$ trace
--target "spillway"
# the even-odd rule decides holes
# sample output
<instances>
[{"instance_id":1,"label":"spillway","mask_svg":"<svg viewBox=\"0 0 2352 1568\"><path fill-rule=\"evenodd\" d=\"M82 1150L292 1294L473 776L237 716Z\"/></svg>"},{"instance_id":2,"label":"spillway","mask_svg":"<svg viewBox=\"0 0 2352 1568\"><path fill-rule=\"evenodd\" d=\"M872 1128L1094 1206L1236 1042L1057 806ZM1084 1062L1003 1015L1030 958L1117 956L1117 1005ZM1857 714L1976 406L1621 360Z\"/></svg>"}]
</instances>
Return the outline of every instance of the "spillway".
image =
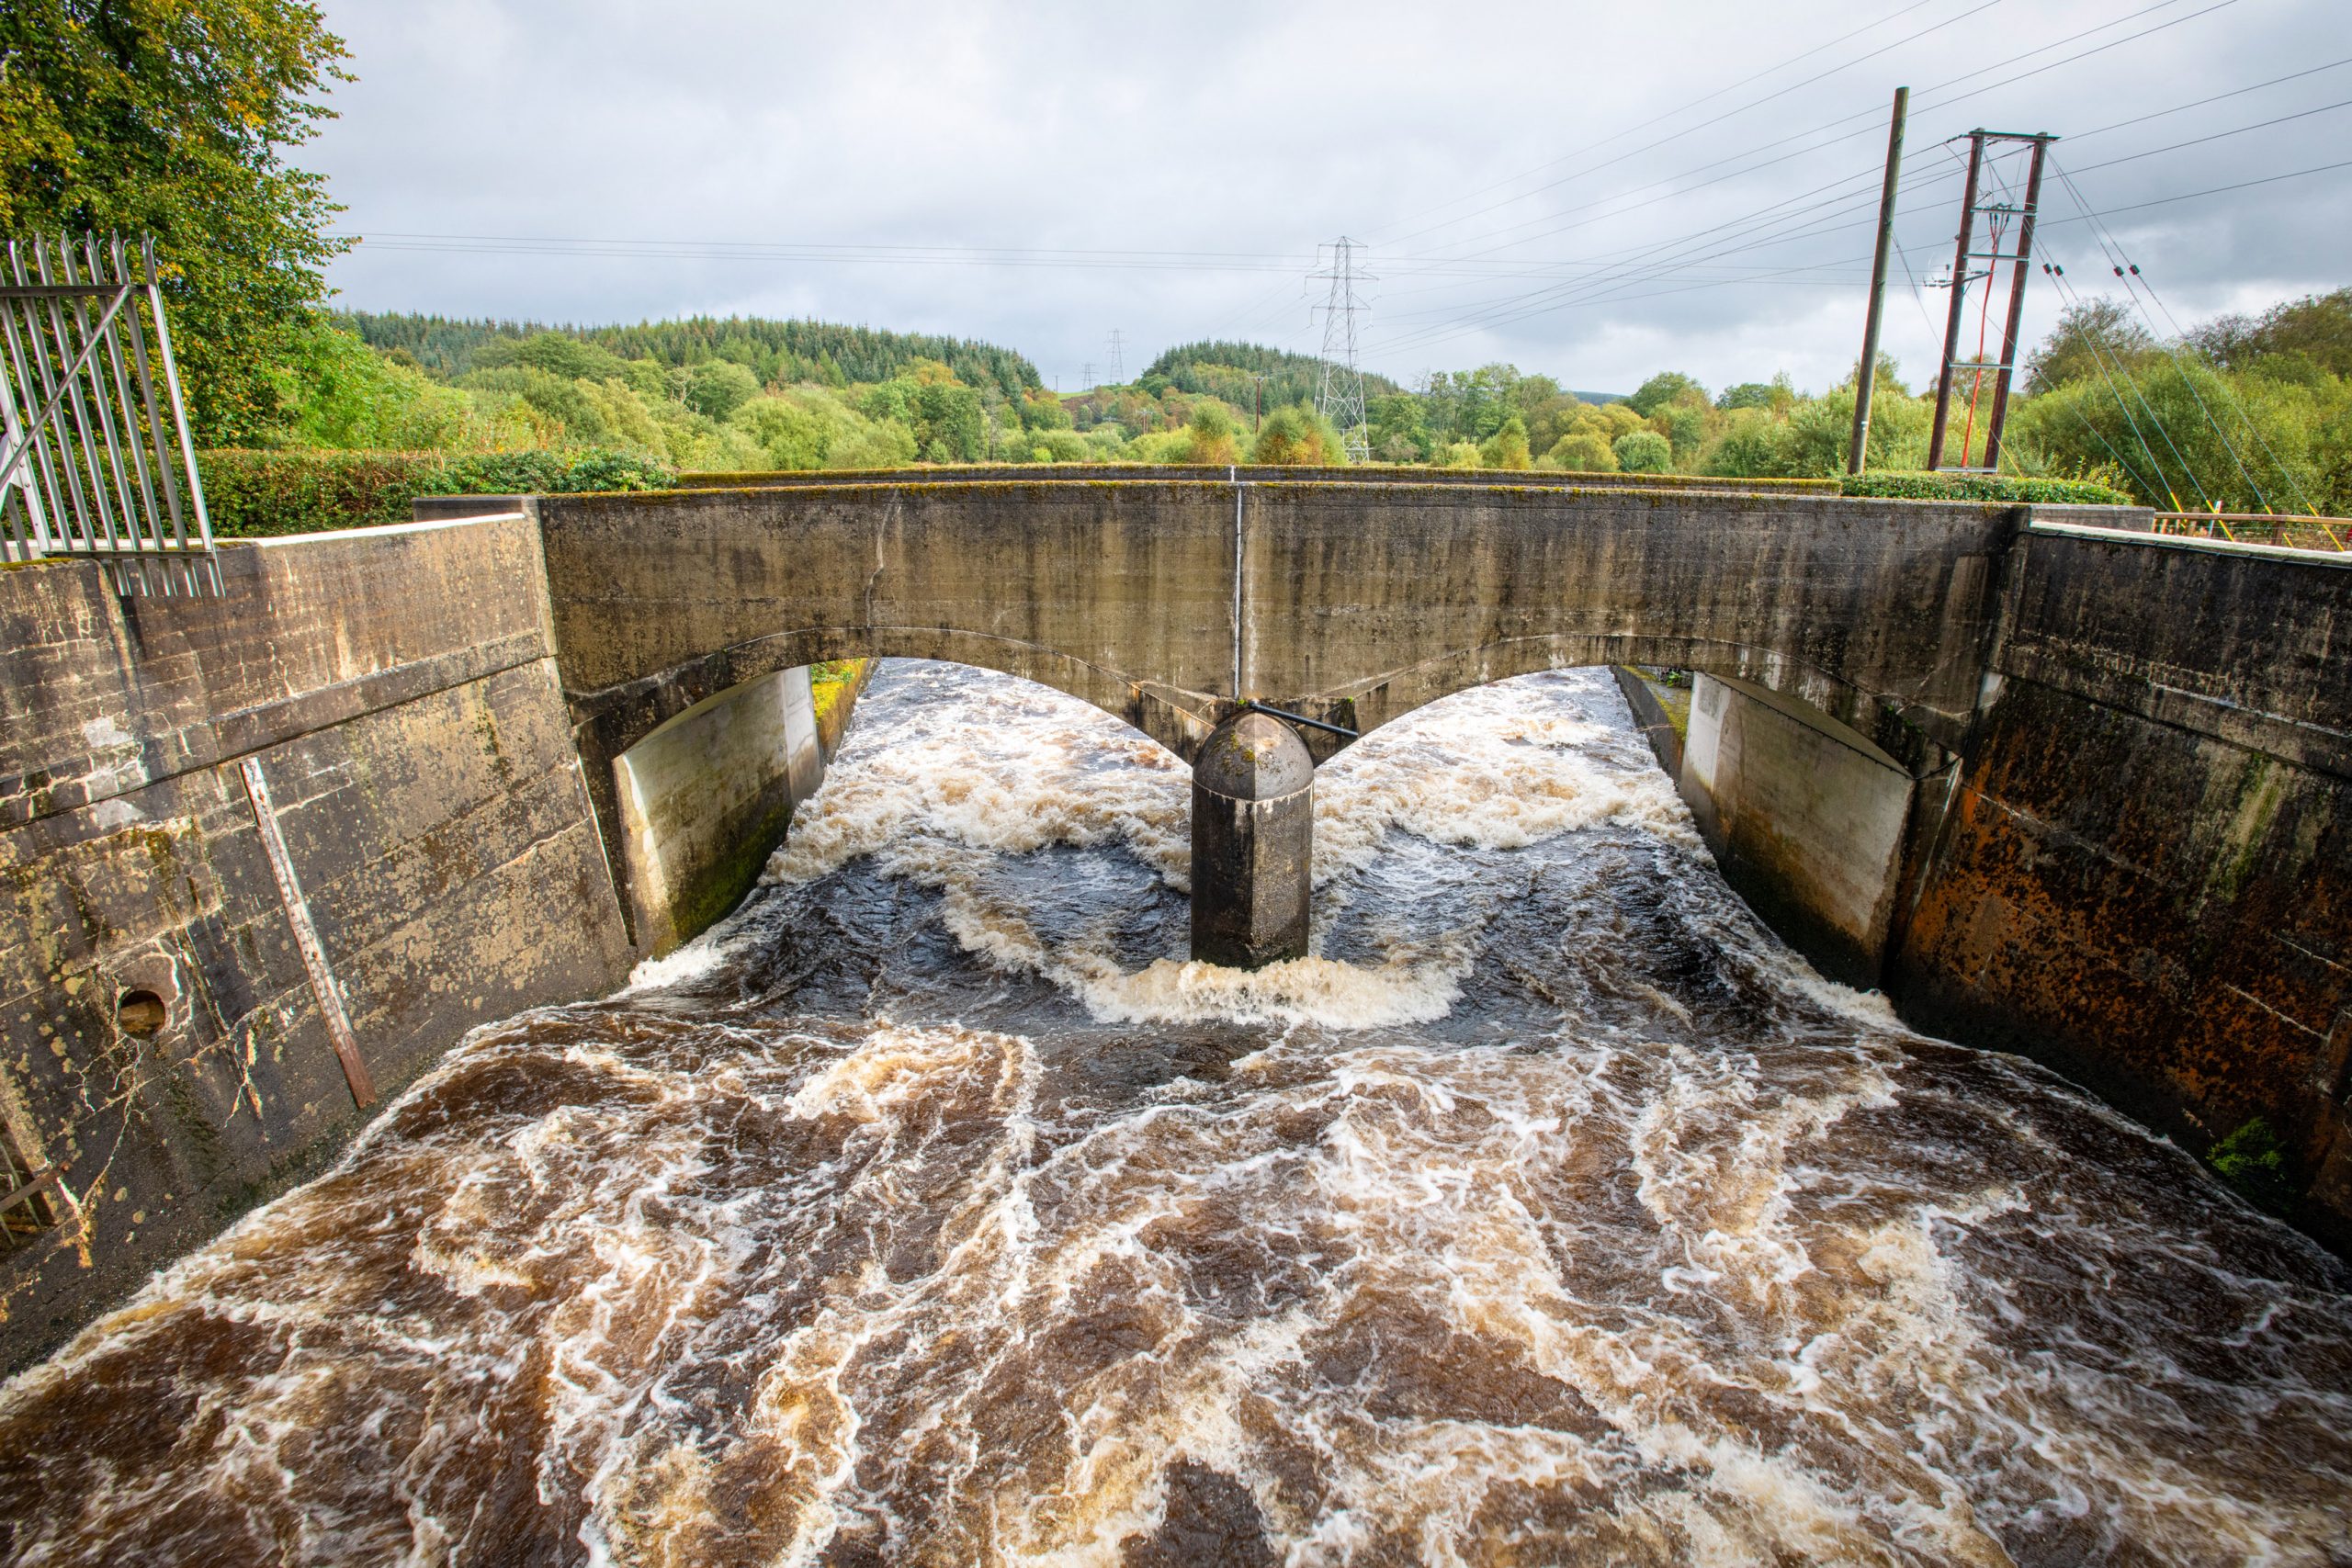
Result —
<instances>
[{"instance_id":1,"label":"spillway","mask_svg":"<svg viewBox=\"0 0 2352 1568\"><path fill-rule=\"evenodd\" d=\"M1092 707L1004 676L911 661L884 668L823 787L741 910L605 1001L529 1012L476 1033L389 1111L334 1171L248 1217L0 1394L0 1529L15 1562L908 1563L2321 1563L2352 1560L2352 1270L2214 1184L2188 1157L2037 1066L1912 1034L1879 999L1823 981L1724 886L1605 673L1533 675L1452 697L1368 736L1316 777L1314 955L1249 973L1186 963L1189 769Z\"/></svg>"}]
</instances>

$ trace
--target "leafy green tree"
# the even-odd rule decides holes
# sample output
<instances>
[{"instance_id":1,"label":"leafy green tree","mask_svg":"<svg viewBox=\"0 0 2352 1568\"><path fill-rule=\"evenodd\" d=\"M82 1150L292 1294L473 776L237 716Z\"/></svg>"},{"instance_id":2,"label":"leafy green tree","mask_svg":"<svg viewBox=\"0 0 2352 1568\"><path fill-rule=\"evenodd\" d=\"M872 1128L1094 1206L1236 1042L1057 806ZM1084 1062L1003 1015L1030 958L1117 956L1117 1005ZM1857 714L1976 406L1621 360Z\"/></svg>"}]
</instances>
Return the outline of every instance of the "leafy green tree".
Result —
<instances>
[{"instance_id":1,"label":"leafy green tree","mask_svg":"<svg viewBox=\"0 0 2352 1568\"><path fill-rule=\"evenodd\" d=\"M1693 398L1702 403L1707 400L1704 389L1691 378L1681 373L1668 371L1657 374L1648 378L1625 401L1632 411L1645 420L1668 404Z\"/></svg>"},{"instance_id":2,"label":"leafy green tree","mask_svg":"<svg viewBox=\"0 0 2352 1568\"><path fill-rule=\"evenodd\" d=\"M1194 404L1187 423L1191 441L1189 461L1198 464L1231 464L1238 460L1238 424L1230 411L1220 401L1204 398Z\"/></svg>"},{"instance_id":3,"label":"leafy green tree","mask_svg":"<svg viewBox=\"0 0 2352 1568\"><path fill-rule=\"evenodd\" d=\"M1515 412L1509 415L1496 432L1481 444L1479 450L1480 465L1484 468L1518 470L1532 468L1532 460L1525 421Z\"/></svg>"},{"instance_id":4,"label":"leafy green tree","mask_svg":"<svg viewBox=\"0 0 2352 1568\"><path fill-rule=\"evenodd\" d=\"M333 83L346 80L344 46L304 0L12 0L0 9L0 232L150 232L155 237L176 350L199 444L227 445L263 439L277 416L281 383L271 368L299 355L325 289L320 267L349 243L322 232L335 208L320 176L289 166L284 156L333 114L320 99Z\"/></svg>"},{"instance_id":5,"label":"leafy green tree","mask_svg":"<svg viewBox=\"0 0 2352 1568\"><path fill-rule=\"evenodd\" d=\"M986 437L985 416L979 390L954 381L933 380L919 384L912 398L913 433L924 461L936 463L974 462L985 456Z\"/></svg>"},{"instance_id":6,"label":"leafy green tree","mask_svg":"<svg viewBox=\"0 0 2352 1568\"><path fill-rule=\"evenodd\" d=\"M568 379L603 379L630 376L630 364L610 351L567 333L541 330L523 338L498 338L487 343L471 357L476 368L495 368L520 364Z\"/></svg>"},{"instance_id":7,"label":"leafy green tree","mask_svg":"<svg viewBox=\"0 0 2352 1568\"><path fill-rule=\"evenodd\" d=\"M1652 418L1652 425L1668 440L1673 459L1682 461L1697 451L1703 441L1707 431L1709 410L1703 405L1678 402L1663 406Z\"/></svg>"},{"instance_id":8,"label":"leafy green tree","mask_svg":"<svg viewBox=\"0 0 2352 1568\"><path fill-rule=\"evenodd\" d=\"M1586 430L1563 434L1545 455L1546 466L1568 471L1605 473L1617 471L1619 465L1610 439L1597 431Z\"/></svg>"},{"instance_id":9,"label":"leafy green tree","mask_svg":"<svg viewBox=\"0 0 2352 1568\"><path fill-rule=\"evenodd\" d=\"M2332 510L2351 500L2343 469L2329 460L2352 427L2352 389L2335 378L2314 387L2254 374L2223 375L2193 357L2159 355L2135 370L2128 384L2079 380L2027 401L2011 414L2008 437L2041 453L2058 477L2094 478L2109 473L2141 502L2165 510L2202 510L2214 505L2230 512Z\"/></svg>"},{"instance_id":10,"label":"leafy green tree","mask_svg":"<svg viewBox=\"0 0 2352 1568\"><path fill-rule=\"evenodd\" d=\"M1433 446L1422 399L1407 392L1393 392L1370 399L1367 409L1368 444L1374 457L1384 463L1418 464L1429 461Z\"/></svg>"},{"instance_id":11,"label":"leafy green tree","mask_svg":"<svg viewBox=\"0 0 2352 1568\"><path fill-rule=\"evenodd\" d=\"M695 367L687 374L682 400L688 408L710 419L723 421L760 392L760 382L754 372L729 361L715 360Z\"/></svg>"},{"instance_id":12,"label":"leafy green tree","mask_svg":"<svg viewBox=\"0 0 2352 1568\"><path fill-rule=\"evenodd\" d=\"M1672 467L1673 448L1667 437L1654 431L1642 430L1618 437L1611 445L1611 452L1621 471L1635 473L1664 473Z\"/></svg>"},{"instance_id":13,"label":"leafy green tree","mask_svg":"<svg viewBox=\"0 0 2352 1568\"><path fill-rule=\"evenodd\" d=\"M1344 448L1340 435L1329 421L1316 413L1310 406L1303 402L1276 410L1266 417L1250 451L1250 462L1272 466L1306 466L1339 464L1344 460Z\"/></svg>"},{"instance_id":14,"label":"leafy green tree","mask_svg":"<svg viewBox=\"0 0 2352 1568\"><path fill-rule=\"evenodd\" d=\"M2235 370L2257 368L2265 359L2300 358L2329 376L2352 378L2352 287L2279 304L2253 321L2242 315L2224 316L2189 333L2188 344L2221 368Z\"/></svg>"},{"instance_id":15,"label":"leafy green tree","mask_svg":"<svg viewBox=\"0 0 2352 1568\"><path fill-rule=\"evenodd\" d=\"M2113 378L2119 364L2136 367L2156 350L2156 344L2126 304L2112 299L2086 299L2064 307L2052 332L2028 359L2025 392L2034 396L2075 381Z\"/></svg>"}]
</instances>

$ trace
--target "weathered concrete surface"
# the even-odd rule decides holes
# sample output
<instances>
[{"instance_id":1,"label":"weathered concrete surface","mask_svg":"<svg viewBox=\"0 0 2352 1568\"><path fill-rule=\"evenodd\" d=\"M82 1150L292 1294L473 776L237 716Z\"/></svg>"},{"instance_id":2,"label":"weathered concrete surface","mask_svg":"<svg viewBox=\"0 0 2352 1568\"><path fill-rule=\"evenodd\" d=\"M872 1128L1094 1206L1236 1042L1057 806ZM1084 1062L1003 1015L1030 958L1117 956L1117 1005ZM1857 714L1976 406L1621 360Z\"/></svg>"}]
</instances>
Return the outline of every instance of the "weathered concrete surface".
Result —
<instances>
[{"instance_id":1,"label":"weathered concrete surface","mask_svg":"<svg viewBox=\"0 0 2352 1568\"><path fill-rule=\"evenodd\" d=\"M530 1005L603 992L625 975L628 957L549 656L535 528L518 516L500 523L225 545L221 599L119 598L93 563L51 562L0 572L0 1102L15 1159L63 1167L58 1226L0 1258L0 1359L17 1364L253 1203L320 1169L359 1123L264 851L240 763L258 760L295 876L379 1096L389 1096L469 1028ZM119 996L151 989L168 1004L168 1022L149 1038L117 1027Z\"/></svg>"},{"instance_id":2,"label":"weathered concrete surface","mask_svg":"<svg viewBox=\"0 0 2352 1568\"><path fill-rule=\"evenodd\" d=\"M2352 1018L2352 561L2330 558L2036 526L2011 564L2007 623L1980 724L1953 774L1921 785L1949 797L1905 878L1917 891L1899 918L1888 962L1888 987L1907 1019L1939 1033L2034 1055L2199 1150L2259 1115L2278 1133L2309 1196L2304 1223L2352 1248L2352 1134L2345 1111Z\"/></svg>"},{"instance_id":3,"label":"weathered concrete surface","mask_svg":"<svg viewBox=\"0 0 2352 1568\"><path fill-rule=\"evenodd\" d=\"M771 852L783 840L796 807L816 794L825 770L807 668L802 667L755 677L679 714L616 759L618 800L637 945L650 955L666 953L728 914L756 882Z\"/></svg>"},{"instance_id":4,"label":"weathered concrete surface","mask_svg":"<svg viewBox=\"0 0 2352 1568\"><path fill-rule=\"evenodd\" d=\"M1678 491L1467 485L1160 481L913 482L542 499L539 503L560 666L588 751L613 755L683 708L753 674L823 659L885 654L956 660L1038 679L1120 716L1186 756L1244 694L1365 730L1451 691L1532 670L1609 662L1667 664L1737 676L1808 700L1917 768L1965 732L1992 632L1996 566L2018 526L2015 507Z\"/></svg>"},{"instance_id":5,"label":"weathered concrete surface","mask_svg":"<svg viewBox=\"0 0 2352 1568\"><path fill-rule=\"evenodd\" d=\"M1898 888L1915 784L1907 770L1866 738L1805 705L1746 682L1702 674L1695 676L1688 721L1673 776L1727 880L1772 927L1831 977L1865 988L1878 987Z\"/></svg>"},{"instance_id":6,"label":"weathered concrete surface","mask_svg":"<svg viewBox=\"0 0 2352 1568\"><path fill-rule=\"evenodd\" d=\"M1313 758L1290 724L1259 712L1244 712L1216 728L1202 747L1193 771L1191 830L1191 952L1193 959L1250 970L1307 955L1312 897Z\"/></svg>"}]
</instances>

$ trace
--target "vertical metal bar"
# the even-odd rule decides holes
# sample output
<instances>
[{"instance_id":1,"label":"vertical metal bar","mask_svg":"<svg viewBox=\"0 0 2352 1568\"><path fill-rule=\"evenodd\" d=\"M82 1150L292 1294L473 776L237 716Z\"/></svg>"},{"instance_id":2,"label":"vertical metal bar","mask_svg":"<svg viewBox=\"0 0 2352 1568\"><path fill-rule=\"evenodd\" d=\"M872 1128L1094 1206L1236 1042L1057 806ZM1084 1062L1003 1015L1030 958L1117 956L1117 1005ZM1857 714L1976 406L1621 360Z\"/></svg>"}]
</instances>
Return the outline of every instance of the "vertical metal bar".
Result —
<instances>
[{"instance_id":1,"label":"vertical metal bar","mask_svg":"<svg viewBox=\"0 0 2352 1568\"><path fill-rule=\"evenodd\" d=\"M2041 187L2049 135L2033 137L2030 165L2019 231L2015 265L1993 404L1987 428L1984 466L1997 472L2007 408L2019 338L2039 197Z\"/></svg>"},{"instance_id":2,"label":"vertical metal bar","mask_svg":"<svg viewBox=\"0 0 2352 1568\"><path fill-rule=\"evenodd\" d=\"M65 402L60 410L61 420L70 417L73 441L80 449L83 468L87 470L94 522L90 524L92 547L112 555L119 550L120 545L111 507L107 504L88 411L83 400L75 359L79 345L68 335L63 310L53 297L46 301L54 341L58 347ZM45 245L37 238L34 247L37 276L43 284L53 283ZM98 545L96 528L103 525L106 543ZM65 253L62 236L58 241L61 255Z\"/></svg>"},{"instance_id":3,"label":"vertical metal bar","mask_svg":"<svg viewBox=\"0 0 2352 1568\"><path fill-rule=\"evenodd\" d=\"M69 546L77 545L94 555L100 548L74 466L73 445L61 419L52 413L48 423L51 428L44 434L56 444L56 470L63 479L60 534ZM21 302L27 329L28 354L38 378L44 406L58 405L59 389L51 370L50 347L35 303L28 299ZM29 283L14 241L9 245L14 279L20 287Z\"/></svg>"},{"instance_id":4,"label":"vertical metal bar","mask_svg":"<svg viewBox=\"0 0 2352 1568\"><path fill-rule=\"evenodd\" d=\"M96 338L103 334L111 344L111 320L102 316L100 333L94 334L86 305L78 296L70 302L70 313L75 331L76 353L90 388L90 406L96 410L97 428L104 438L107 454L106 478L111 481L108 500L119 511L123 545L134 552L144 550L146 541L140 528L136 506L127 481L117 423L107 392ZM61 234L59 242L61 280L71 285L84 280L76 277L71 246Z\"/></svg>"},{"instance_id":5,"label":"vertical metal bar","mask_svg":"<svg viewBox=\"0 0 2352 1568\"><path fill-rule=\"evenodd\" d=\"M121 318L119 313L105 333L113 391L123 415L124 443L130 453L141 506L140 529L143 548L161 550L165 543L162 514L145 454L139 440L139 402L123 364ZM105 272L103 256L93 239L85 251L94 278ZM125 293L130 292L130 286L119 265L111 281ZM130 314L135 317L136 306L126 301Z\"/></svg>"},{"instance_id":6,"label":"vertical metal bar","mask_svg":"<svg viewBox=\"0 0 2352 1568\"><path fill-rule=\"evenodd\" d=\"M0 538L0 559L15 562L29 561L42 553L45 531L35 488L39 478L28 462L18 462L6 479L0 479L0 524L6 524L6 536ZM0 363L0 464L7 464L29 438L23 434L13 381L4 363Z\"/></svg>"},{"instance_id":7,"label":"vertical metal bar","mask_svg":"<svg viewBox=\"0 0 2352 1568\"><path fill-rule=\"evenodd\" d=\"M172 351L163 300L155 280L156 271L152 236L142 239L147 293L153 317L174 420L188 485L188 492L200 546L209 555L213 544L196 458L196 452L186 417L184 399ZM214 588L219 589L217 564L207 561Z\"/></svg>"},{"instance_id":8,"label":"vertical metal bar","mask_svg":"<svg viewBox=\"0 0 2352 1568\"><path fill-rule=\"evenodd\" d=\"M1899 86L1894 94L1864 337L1858 375L1855 412L1849 448L1849 474L1863 473L1882 325L1883 302L1907 109L1908 86Z\"/></svg>"},{"instance_id":9,"label":"vertical metal bar","mask_svg":"<svg viewBox=\"0 0 2352 1568\"><path fill-rule=\"evenodd\" d=\"M26 342L19 331L18 301L9 300L0 305L0 328L16 383L22 388L28 401L18 418L22 438L29 449L30 462L18 458L18 469L33 470L37 476L46 513L34 519L45 549L52 538L61 546L70 541L64 532L62 494L40 426L30 422L38 413L36 382L28 364ZM15 242L7 244L12 265L15 259ZM59 516L60 522L51 525L49 516Z\"/></svg>"},{"instance_id":10,"label":"vertical metal bar","mask_svg":"<svg viewBox=\"0 0 2352 1568\"><path fill-rule=\"evenodd\" d=\"M155 471L163 488L172 528L172 545L176 551L187 549L187 536L178 485L173 474L169 450L161 423L155 391L148 361L148 352L136 305L127 310L132 355L140 388L144 416L156 463ZM133 283L119 236L113 243L118 275L127 285ZM152 267L144 276L152 279Z\"/></svg>"},{"instance_id":11,"label":"vertical metal bar","mask_svg":"<svg viewBox=\"0 0 2352 1568\"><path fill-rule=\"evenodd\" d=\"M1986 134L1981 130L1971 133L1972 146L1951 280L1951 294L1927 466L1930 471L1942 468L1946 423L1950 409L1955 355L1962 328L1969 259Z\"/></svg>"},{"instance_id":12,"label":"vertical metal bar","mask_svg":"<svg viewBox=\"0 0 2352 1568\"><path fill-rule=\"evenodd\" d=\"M315 929L280 829L258 757L247 756L240 763L258 831L320 1012L356 1104L365 1110L376 1099L371 1078L358 1051L338 987Z\"/></svg>"}]
</instances>

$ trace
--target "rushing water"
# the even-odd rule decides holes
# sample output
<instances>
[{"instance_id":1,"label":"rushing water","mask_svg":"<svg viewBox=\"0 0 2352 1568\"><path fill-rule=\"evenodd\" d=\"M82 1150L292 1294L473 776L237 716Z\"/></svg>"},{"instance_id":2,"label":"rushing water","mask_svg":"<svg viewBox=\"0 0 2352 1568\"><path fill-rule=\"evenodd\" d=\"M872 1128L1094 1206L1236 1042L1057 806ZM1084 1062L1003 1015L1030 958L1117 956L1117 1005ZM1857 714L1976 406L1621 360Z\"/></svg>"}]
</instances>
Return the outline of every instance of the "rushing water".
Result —
<instances>
[{"instance_id":1,"label":"rushing water","mask_svg":"<svg viewBox=\"0 0 2352 1568\"><path fill-rule=\"evenodd\" d=\"M1822 982L1723 886L1604 675L1535 676L1461 695L1365 739L1318 775L1317 957L1253 976L1184 964L1187 773L1121 725L1039 687L947 666L891 664L763 891L722 928L605 1002L532 1012L481 1032L390 1110L336 1171L254 1214L0 1398L0 1497L17 1562L162 1563L2198 1563L2352 1562L2352 1278L2303 1240L2250 1213L2175 1151L2025 1063L1917 1038L1877 1001Z\"/></svg>"}]
</instances>

